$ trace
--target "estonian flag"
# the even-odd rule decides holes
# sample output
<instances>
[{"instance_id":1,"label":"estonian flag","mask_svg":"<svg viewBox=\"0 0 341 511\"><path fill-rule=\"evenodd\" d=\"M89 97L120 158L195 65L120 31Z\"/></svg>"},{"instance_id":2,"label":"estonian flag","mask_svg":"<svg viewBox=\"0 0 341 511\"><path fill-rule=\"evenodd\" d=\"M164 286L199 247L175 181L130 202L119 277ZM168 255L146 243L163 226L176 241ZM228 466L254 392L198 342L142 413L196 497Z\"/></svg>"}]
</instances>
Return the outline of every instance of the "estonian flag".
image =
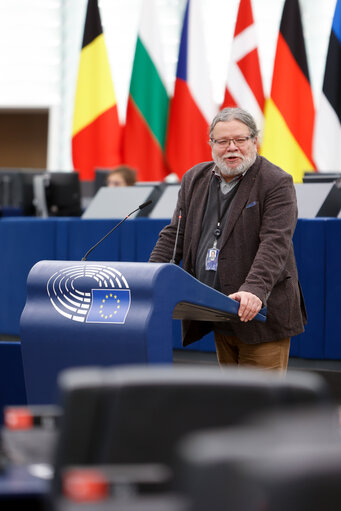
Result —
<instances>
[{"instance_id":1,"label":"estonian flag","mask_svg":"<svg viewBox=\"0 0 341 511\"><path fill-rule=\"evenodd\" d=\"M328 172L340 171L341 163L341 0L338 0L336 6L332 24L326 63L322 94L320 105L317 113L314 136L314 154L317 167L319 171L324 171Z\"/></svg>"}]
</instances>

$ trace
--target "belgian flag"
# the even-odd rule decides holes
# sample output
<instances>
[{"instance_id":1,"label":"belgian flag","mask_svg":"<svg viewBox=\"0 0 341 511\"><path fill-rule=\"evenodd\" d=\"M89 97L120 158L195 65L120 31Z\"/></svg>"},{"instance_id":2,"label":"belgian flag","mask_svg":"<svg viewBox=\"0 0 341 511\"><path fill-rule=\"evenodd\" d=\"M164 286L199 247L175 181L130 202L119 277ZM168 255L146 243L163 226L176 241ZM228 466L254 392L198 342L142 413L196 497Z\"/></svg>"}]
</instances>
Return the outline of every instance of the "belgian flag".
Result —
<instances>
[{"instance_id":1,"label":"belgian flag","mask_svg":"<svg viewBox=\"0 0 341 511\"><path fill-rule=\"evenodd\" d=\"M285 0L277 43L270 98L266 101L265 114L265 125L264 136L261 150L261 154L282 168L293 176L295 182L301 182L305 171L312 171L315 167L312 154L313 135L315 112L310 82L304 40L300 9L298 0Z\"/></svg>"},{"instance_id":2,"label":"belgian flag","mask_svg":"<svg viewBox=\"0 0 341 511\"><path fill-rule=\"evenodd\" d=\"M79 171L80 180L94 180L94 167L112 167L121 163L121 137L116 98L114 90L97 0L88 0L87 10L76 91L72 136L72 153L74 169Z\"/></svg>"}]
</instances>

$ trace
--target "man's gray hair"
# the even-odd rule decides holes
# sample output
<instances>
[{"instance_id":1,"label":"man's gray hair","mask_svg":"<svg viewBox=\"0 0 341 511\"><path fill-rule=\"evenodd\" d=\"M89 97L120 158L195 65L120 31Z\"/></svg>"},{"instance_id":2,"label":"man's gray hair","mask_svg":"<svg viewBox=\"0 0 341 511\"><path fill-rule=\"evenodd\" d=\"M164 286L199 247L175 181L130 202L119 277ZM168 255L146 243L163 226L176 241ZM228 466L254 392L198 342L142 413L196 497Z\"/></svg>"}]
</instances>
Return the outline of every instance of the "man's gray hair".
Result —
<instances>
[{"instance_id":1,"label":"man's gray hair","mask_svg":"<svg viewBox=\"0 0 341 511\"><path fill-rule=\"evenodd\" d=\"M236 107L227 107L220 111L214 118L210 126L209 135L211 139L214 128L218 122L225 122L235 120L237 120L249 127L251 137L257 136L258 132L255 120L248 112L240 108Z\"/></svg>"}]
</instances>

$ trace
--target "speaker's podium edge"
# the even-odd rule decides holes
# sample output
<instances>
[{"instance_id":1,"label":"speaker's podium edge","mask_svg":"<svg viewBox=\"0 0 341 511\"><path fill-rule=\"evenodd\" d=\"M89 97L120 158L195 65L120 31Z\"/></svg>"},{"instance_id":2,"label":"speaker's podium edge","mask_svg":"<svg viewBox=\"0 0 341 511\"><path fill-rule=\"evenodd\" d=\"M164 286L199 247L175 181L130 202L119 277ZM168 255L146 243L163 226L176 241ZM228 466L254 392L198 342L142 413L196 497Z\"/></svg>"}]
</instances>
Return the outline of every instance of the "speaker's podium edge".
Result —
<instances>
[{"instance_id":1,"label":"speaker's podium edge","mask_svg":"<svg viewBox=\"0 0 341 511\"><path fill-rule=\"evenodd\" d=\"M32 267L27 280L27 299L20 321L20 336L28 404L56 403L58 395L58 373L68 367L160 363L172 363L172 318L181 319L211 320L238 319L237 312L240 304L200 282L175 264L77 261L40 261ZM265 317L259 313L257 320L264 321Z\"/></svg>"}]
</instances>

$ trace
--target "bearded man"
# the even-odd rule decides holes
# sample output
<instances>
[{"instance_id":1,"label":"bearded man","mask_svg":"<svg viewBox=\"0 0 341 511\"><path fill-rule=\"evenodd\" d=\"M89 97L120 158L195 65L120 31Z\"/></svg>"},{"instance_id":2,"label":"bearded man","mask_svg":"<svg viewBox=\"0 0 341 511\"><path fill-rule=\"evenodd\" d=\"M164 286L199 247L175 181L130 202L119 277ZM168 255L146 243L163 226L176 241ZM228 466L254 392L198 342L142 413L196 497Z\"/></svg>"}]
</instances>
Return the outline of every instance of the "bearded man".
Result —
<instances>
[{"instance_id":1,"label":"bearded man","mask_svg":"<svg viewBox=\"0 0 341 511\"><path fill-rule=\"evenodd\" d=\"M177 203L171 223L162 230L150 257L150 262L169 262L172 258L179 216L181 220L175 262L182 261L184 269L199 280L239 302L239 321L219 322L183 321L182 334L184 346L196 341L213 329L218 360L221 365L229 364L255 366L285 371L287 369L291 337L304 331L306 316L304 301L298 279L292 239L297 220L297 202L292 177L257 153L257 128L253 117L247 112L239 108L225 108L216 115L210 126L210 140L213 162L199 163L185 173L182 180ZM267 322L251 321L263 306L267 307Z\"/></svg>"}]
</instances>

